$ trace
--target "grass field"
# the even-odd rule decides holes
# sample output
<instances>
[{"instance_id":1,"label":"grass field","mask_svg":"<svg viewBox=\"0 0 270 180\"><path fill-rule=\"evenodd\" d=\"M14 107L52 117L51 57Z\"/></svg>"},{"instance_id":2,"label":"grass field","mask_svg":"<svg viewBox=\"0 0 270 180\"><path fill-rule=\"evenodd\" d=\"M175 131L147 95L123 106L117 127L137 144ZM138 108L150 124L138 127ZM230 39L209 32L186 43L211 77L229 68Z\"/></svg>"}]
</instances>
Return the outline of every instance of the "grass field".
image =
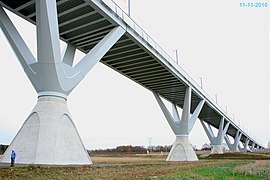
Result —
<instances>
[{"instance_id":1,"label":"grass field","mask_svg":"<svg viewBox=\"0 0 270 180\"><path fill-rule=\"evenodd\" d=\"M264 156L254 155L250 153L247 154L241 153L231 154L222 155L220 159L217 157L211 158L211 156L203 157L199 162L165 162L166 156L162 155L125 155L111 156L105 155L93 156L92 159L94 165L88 166L79 166L67 167L63 166L59 167L37 166L12 167L14 168L6 167L0 167L0 179L270 179L270 157ZM258 157L261 160L257 160Z\"/></svg>"}]
</instances>

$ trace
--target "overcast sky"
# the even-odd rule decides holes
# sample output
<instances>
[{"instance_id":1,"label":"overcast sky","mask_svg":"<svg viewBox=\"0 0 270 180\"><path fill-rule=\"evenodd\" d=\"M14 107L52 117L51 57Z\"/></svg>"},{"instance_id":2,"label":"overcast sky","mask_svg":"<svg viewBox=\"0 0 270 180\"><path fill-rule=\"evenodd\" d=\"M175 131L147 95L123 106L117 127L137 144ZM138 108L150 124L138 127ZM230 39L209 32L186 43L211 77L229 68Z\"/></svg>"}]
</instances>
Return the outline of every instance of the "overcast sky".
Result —
<instances>
[{"instance_id":1,"label":"overcast sky","mask_svg":"<svg viewBox=\"0 0 270 180\"><path fill-rule=\"evenodd\" d=\"M202 76L203 86L206 92L212 97L218 96L218 104L223 108L227 107L229 115L235 118L241 125L255 136L265 145L270 139L269 103L270 81L269 75L270 65L270 48L269 44L270 8L240 8L238 0L223 0L187 1L171 0L167 1L147 0L131 0L131 17L174 58L175 56L173 50L178 49L180 65L192 78L199 83ZM99 62L91 71L81 83L69 96L68 105L75 124L87 149L114 147L120 145L149 145L147 138L152 137L152 145L169 145L173 143L175 137L151 92L105 66ZM1 55L0 76L1 80L0 107L0 144L9 144L12 140L38 100L36 93L23 71L17 59L1 30L0 32L0 47ZM35 26L9 13L12 20L20 32L35 56L36 56L36 49ZM190 141L198 147L209 141L198 120L190 136ZM123 9L127 9L126 0L115 0ZM84 55L78 51L76 58L80 59Z\"/></svg>"}]
</instances>

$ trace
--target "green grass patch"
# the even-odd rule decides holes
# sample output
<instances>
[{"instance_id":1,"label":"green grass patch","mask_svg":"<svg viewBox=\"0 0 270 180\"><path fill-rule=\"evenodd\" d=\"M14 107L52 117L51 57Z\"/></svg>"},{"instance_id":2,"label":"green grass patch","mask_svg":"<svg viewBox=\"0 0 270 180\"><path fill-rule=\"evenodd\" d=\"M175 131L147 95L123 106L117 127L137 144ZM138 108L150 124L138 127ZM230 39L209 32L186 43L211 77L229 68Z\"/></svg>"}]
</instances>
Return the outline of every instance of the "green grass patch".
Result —
<instances>
[{"instance_id":1,"label":"green grass patch","mask_svg":"<svg viewBox=\"0 0 270 180\"><path fill-rule=\"evenodd\" d=\"M251 174L249 173L239 171L235 171L235 168L239 166L243 166L251 163L243 162L233 162L235 163L225 164L221 164L210 166L199 168L178 173L169 175L164 175L157 178L161 180L174 179L239 179L244 180L269 179L268 174L267 172L264 173L260 172Z\"/></svg>"}]
</instances>

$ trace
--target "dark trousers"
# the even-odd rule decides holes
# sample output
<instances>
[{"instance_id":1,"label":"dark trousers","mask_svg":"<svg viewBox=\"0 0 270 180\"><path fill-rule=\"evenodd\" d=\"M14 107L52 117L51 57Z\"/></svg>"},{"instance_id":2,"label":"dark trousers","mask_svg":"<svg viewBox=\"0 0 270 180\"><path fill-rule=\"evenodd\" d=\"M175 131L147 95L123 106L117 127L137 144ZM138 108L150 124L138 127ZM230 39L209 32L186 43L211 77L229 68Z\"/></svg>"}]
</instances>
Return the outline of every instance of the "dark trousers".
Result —
<instances>
[{"instance_id":1,"label":"dark trousers","mask_svg":"<svg viewBox=\"0 0 270 180\"><path fill-rule=\"evenodd\" d=\"M15 158L11 158L11 166L14 166L15 162Z\"/></svg>"}]
</instances>

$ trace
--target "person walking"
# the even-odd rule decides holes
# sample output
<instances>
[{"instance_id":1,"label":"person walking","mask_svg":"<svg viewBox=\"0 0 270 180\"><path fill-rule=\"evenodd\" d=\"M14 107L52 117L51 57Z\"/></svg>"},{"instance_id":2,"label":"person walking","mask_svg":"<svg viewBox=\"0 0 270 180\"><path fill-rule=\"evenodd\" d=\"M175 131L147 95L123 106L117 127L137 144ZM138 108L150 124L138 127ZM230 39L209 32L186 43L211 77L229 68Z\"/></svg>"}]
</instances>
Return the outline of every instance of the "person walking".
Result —
<instances>
[{"instance_id":1,"label":"person walking","mask_svg":"<svg viewBox=\"0 0 270 180\"><path fill-rule=\"evenodd\" d=\"M13 167L15 163L16 153L14 150L15 149L12 149L11 158L11 167Z\"/></svg>"}]
</instances>

